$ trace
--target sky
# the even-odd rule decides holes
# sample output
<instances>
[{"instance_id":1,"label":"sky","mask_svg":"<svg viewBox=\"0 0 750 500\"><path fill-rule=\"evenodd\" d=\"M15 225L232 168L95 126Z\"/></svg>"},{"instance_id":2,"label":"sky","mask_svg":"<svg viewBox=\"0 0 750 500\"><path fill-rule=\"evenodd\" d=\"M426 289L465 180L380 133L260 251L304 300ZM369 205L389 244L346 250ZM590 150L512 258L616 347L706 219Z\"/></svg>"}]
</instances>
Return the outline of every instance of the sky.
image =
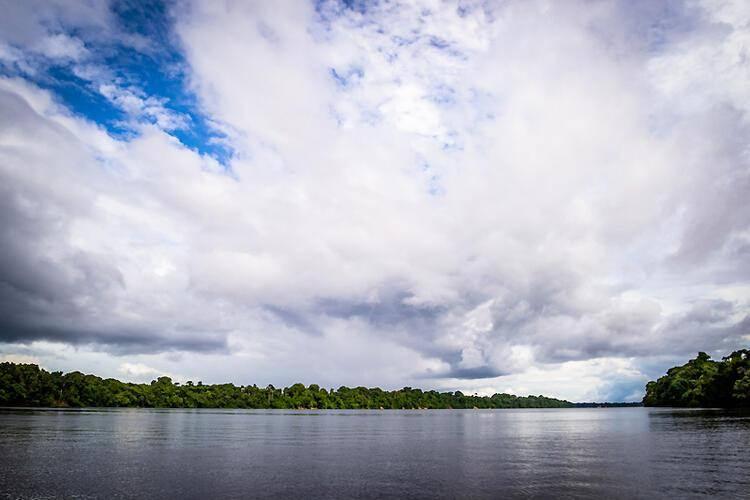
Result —
<instances>
[{"instance_id":1,"label":"sky","mask_svg":"<svg viewBox=\"0 0 750 500\"><path fill-rule=\"evenodd\" d=\"M745 0L417 1L124 1L0 0L0 359L139 382L166 375L178 380L283 386L296 382L395 389L406 386L470 393L542 394L577 401L639 401L646 382L704 350L716 359L750 343L750 7Z\"/></svg>"}]
</instances>

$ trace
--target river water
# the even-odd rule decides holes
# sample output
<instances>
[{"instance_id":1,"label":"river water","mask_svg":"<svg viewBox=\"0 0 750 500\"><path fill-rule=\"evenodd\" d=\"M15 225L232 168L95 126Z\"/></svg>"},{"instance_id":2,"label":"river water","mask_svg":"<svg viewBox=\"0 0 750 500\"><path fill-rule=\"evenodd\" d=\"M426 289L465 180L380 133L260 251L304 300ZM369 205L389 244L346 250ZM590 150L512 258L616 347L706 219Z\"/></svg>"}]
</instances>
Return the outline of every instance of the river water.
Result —
<instances>
[{"instance_id":1,"label":"river water","mask_svg":"<svg viewBox=\"0 0 750 500\"><path fill-rule=\"evenodd\" d=\"M370 411L201 410L99 409L77 410L0 409L0 498L76 497L81 498L219 498L223 497L348 498L684 498L695 497L750 498L750 414L715 410L615 408L589 409Z\"/></svg>"}]
</instances>

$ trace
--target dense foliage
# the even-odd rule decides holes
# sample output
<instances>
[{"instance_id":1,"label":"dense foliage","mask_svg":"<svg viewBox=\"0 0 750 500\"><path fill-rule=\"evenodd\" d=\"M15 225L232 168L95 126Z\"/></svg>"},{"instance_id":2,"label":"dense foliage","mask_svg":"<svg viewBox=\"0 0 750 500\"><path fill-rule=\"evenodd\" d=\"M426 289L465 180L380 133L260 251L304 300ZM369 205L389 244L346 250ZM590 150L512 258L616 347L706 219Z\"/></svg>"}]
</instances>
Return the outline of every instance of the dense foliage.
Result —
<instances>
[{"instance_id":1,"label":"dense foliage","mask_svg":"<svg viewBox=\"0 0 750 500\"><path fill-rule=\"evenodd\" d=\"M48 372L33 364L6 363L0 363L0 405L11 406L78 407L174 407L197 408L287 408L351 409L482 408L556 408L574 406L569 402L542 396L519 397L507 394L496 394L490 397L464 395L460 392L444 393L408 388L392 391L361 387L353 388L343 387L327 390L314 384L307 387L300 383L281 389L273 387L237 386L230 384L204 385L200 382L173 383L169 377L161 377L148 384L132 384L80 373Z\"/></svg>"},{"instance_id":2,"label":"dense foliage","mask_svg":"<svg viewBox=\"0 0 750 500\"><path fill-rule=\"evenodd\" d=\"M695 359L688 361L685 365L671 368L666 375L647 384L643 403L647 406L710 407L750 407L750 350L744 349L732 353L719 361L714 361L705 353L701 352Z\"/></svg>"}]
</instances>

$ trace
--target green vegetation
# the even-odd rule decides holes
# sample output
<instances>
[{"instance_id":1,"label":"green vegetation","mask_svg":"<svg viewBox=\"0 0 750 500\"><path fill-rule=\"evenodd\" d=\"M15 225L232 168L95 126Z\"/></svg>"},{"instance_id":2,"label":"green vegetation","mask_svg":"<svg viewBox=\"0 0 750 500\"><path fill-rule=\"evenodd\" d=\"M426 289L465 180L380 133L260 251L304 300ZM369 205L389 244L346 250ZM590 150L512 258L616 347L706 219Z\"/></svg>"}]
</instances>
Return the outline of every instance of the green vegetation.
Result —
<instances>
[{"instance_id":1,"label":"green vegetation","mask_svg":"<svg viewBox=\"0 0 750 500\"><path fill-rule=\"evenodd\" d=\"M343 387L327 390L314 384L307 387L300 383L281 389L273 387L237 386L230 384L204 385L200 382L173 383L169 377L161 377L148 384L124 383L114 379L106 379L77 372L48 372L33 364L6 363L0 363L0 406L77 407L152 407L209 408L263 408L376 409L381 408L394 409L501 408L550 408L573 407L571 402L540 396L519 397L507 394L496 394L490 397L470 396L460 392L444 393L409 388L393 391L361 387L353 388Z\"/></svg>"},{"instance_id":2,"label":"green vegetation","mask_svg":"<svg viewBox=\"0 0 750 500\"><path fill-rule=\"evenodd\" d=\"M750 407L750 350L744 349L732 353L719 361L712 361L706 353L702 352L694 359L682 366L670 368L666 375L647 384L643 404L649 406L704 407Z\"/></svg>"}]
</instances>

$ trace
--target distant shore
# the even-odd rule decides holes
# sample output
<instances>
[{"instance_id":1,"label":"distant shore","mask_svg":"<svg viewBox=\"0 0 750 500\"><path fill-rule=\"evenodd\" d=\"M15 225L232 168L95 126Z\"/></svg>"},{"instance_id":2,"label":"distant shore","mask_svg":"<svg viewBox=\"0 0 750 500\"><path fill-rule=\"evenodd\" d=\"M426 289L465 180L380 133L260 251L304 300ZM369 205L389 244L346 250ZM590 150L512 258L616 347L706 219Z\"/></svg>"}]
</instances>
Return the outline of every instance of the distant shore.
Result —
<instances>
[{"instance_id":1,"label":"distant shore","mask_svg":"<svg viewBox=\"0 0 750 500\"><path fill-rule=\"evenodd\" d=\"M576 404L560 399L533 395L521 397L503 393L490 396L466 395L459 391L451 392L426 391L409 387L390 391L377 388L355 387L323 388L316 384L306 385L299 383L283 388L277 388L272 385L261 387L254 385L236 386L232 383L207 385L200 382L175 383L168 377L160 377L149 384L126 383L115 379L105 379L75 371L65 374L61 372L49 372L33 364L17 364L5 362L0 364L0 406L49 407L73 408L90 407L193 408L302 409L487 409L514 408L575 408Z\"/></svg>"}]
</instances>

